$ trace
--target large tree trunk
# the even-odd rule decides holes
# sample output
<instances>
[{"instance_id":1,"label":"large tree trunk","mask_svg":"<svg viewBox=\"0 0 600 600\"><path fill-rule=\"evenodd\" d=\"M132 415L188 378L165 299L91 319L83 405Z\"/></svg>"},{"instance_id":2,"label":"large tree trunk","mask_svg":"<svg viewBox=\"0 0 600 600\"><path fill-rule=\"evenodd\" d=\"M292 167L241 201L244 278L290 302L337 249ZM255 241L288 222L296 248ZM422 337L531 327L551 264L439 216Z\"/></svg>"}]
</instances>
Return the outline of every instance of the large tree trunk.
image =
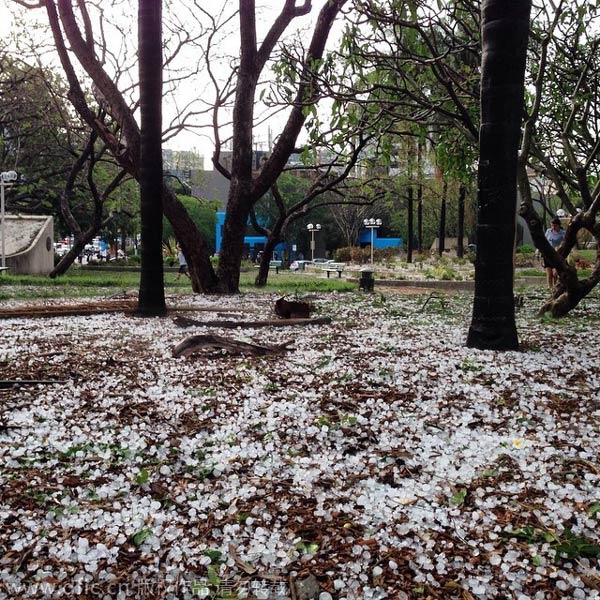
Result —
<instances>
[{"instance_id":1,"label":"large tree trunk","mask_svg":"<svg viewBox=\"0 0 600 600\"><path fill-rule=\"evenodd\" d=\"M166 307L164 289L162 245L162 192L163 186L162 153L162 0L139 0L138 12L141 128L140 145L140 163L139 172L141 212L141 272L137 313L144 316L161 316L166 314Z\"/></svg>"},{"instance_id":2,"label":"large tree trunk","mask_svg":"<svg viewBox=\"0 0 600 600\"><path fill-rule=\"evenodd\" d=\"M244 247L244 238L250 210L260 196L252 193L253 181L253 131L254 99L258 76L260 72L259 59L257 51L255 12L254 2L240 2L239 16L240 20L240 64L237 73L236 92L233 113L232 160L230 186L217 274L219 281L218 288L221 293L231 294L239 292L239 276Z\"/></svg>"},{"instance_id":3,"label":"large tree trunk","mask_svg":"<svg viewBox=\"0 0 600 600\"><path fill-rule=\"evenodd\" d=\"M59 57L69 84L68 97L76 110L89 127L96 131L122 168L139 182L140 176L140 132L131 109L126 103L114 82L108 77L98 59L82 37L70 0L59 0L60 20L54 2L45 3L49 20ZM164 194L163 199L164 213L173 226L176 235L189 259L190 274L194 291L216 292L216 277L211 265L208 245L187 213L184 206L178 201L174 194L166 191L166 187L161 185ZM63 36L63 30L74 53L110 106L113 115L124 135L125 146L115 136L112 129L99 119L89 106L75 70L71 62Z\"/></svg>"},{"instance_id":4,"label":"large tree trunk","mask_svg":"<svg viewBox=\"0 0 600 600\"><path fill-rule=\"evenodd\" d=\"M417 177L418 181L417 194L417 249L419 254L423 254L423 186L422 182L423 178L422 157L422 143L420 139L417 145Z\"/></svg>"},{"instance_id":5,"label":"large tree trunk","mask_svg":"<svg viewBox=\"0 0 600 600\"><path fill-rule=\"evenodd\" d=\"M524 79L531 4L531 0L483 0L482 11L481 120L479 142L477 248L475 266L475 293L472 320L467 339L467 346L481 349L516 350L519 346L515 320L513 287L514 283L514 248L516 221L516 193L517 159L523 110Z\"/></svg>"},{"instance_id":6,"label":"large tree trunk","mask_svg":"<svg viewBox=\"0 0 600 600\"><path fill-rule=\"evenodd\" d=\"M239 280L241 264L244 248L244 239L249 216L249 202L246 191L241 191L239 187L248 187L249 183L245 181L245 185L232 179L223 231L222 243L217 272L218 278L218 292L226 294L234 294L239 292Z\"/></svg>"},{"instance_id":7,"label":"large tree trunk","mask_svg":"<svg viewBox=\"0 0 600 600\"><path fill-rule=\"evenodd\" d=\"M253 179L252 166L255 93L259 77L277 42L292 18L310 12L311 2L306 2L296 6L295 2L284 2L281 14L257 49L255 1L240 1L239 6L240 40L240 61L237 71L236 94L233 112L233 121L231 182L217 274L219 279L218 290L222 293L238 293L239 275L244 246L243 239L250 211L255 203L271 188L283 170L289 157L296 147L296 142L308 115L307 107L314 105L319 101L319 83L314 71L322 57L332 24L346 0L331 0L324 3L317 19L307 51L307 56L298 66L301 71L296 97L286 123L271 152L261 169ZM218 157L218 152L213 158L214 163Z\"/></svg>"}]
</instances>

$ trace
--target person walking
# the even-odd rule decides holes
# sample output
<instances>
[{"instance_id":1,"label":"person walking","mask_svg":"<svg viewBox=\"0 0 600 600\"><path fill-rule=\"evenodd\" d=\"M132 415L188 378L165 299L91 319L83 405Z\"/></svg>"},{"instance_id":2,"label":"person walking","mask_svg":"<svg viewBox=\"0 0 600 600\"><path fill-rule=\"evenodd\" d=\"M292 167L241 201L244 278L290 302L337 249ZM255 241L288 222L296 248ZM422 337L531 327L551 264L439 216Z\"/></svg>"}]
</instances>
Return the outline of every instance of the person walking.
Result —
<instances>
[{"instance_id":1,"label":"person walking","mask_svg":"<svg viewBox=\"0 0 600 600\"><path fill-rule=\"evenodd\" d=\"M178 274L176 280L180 279L182 274L186 275L187 277L191 279L188 269L188 265L184 254L182 249L179 243L177 246L179 267Z\"/></svg>"},{"instance_id":2,"label":"person walking","mask_svg":"<svg viewBox=\"0 0 600 600\"><path fill-rule=\"evenodd\" d=\"M545 236L549 243L556 250L562 243L566 233L564 229L562 229L560 218L556 217L551 220L551 227L546 231ZM552 290L558 281L558 275L556 270L544 260L544 266L546 270L548 288Z\"/></svg>"}]
</instances>

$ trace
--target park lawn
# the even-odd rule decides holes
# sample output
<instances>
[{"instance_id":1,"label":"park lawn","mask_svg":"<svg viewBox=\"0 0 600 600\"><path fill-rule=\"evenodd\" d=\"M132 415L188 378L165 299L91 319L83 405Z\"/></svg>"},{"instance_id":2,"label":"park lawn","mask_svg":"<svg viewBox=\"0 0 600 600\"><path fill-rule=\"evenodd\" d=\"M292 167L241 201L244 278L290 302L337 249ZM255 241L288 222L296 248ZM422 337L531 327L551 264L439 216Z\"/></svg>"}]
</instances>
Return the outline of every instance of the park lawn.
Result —
<instances>
[{"instance_id":1,"label":"park lawn","mask_svg":"<svg viewBox=\"0 0 600 600\"><path fill-rule=\"evenodd\" d=\"M17 275L4 274L0 276L0 300L36 298L71 298L95 296L106 297L125 290L134 291L139 288L139 272L135 271L101 270L90 270L73 267L65 275L53 279L43 276ZM266 287L261 290L267 292L275 291L284 294L291 294L314 291L348 291L356 289L357 284L343 279L328 279L319 274L299 274L283 271L278 274L271 273ZM191 286L188 279L184 277L178 280L176 272L168 271L165 274L165 291L167 295L189 294ZM262 291L254 286L255 271L241 272L240 286L241 292L255 292Z\"/></svg>"},{"instance_id":2,"label":"park lawn","mask_svg":"<svg viewBox=\"0 0 600 600\"><path fill-rule=\"evenodd\" d=\"M0 591L11 597L145 597L298 598L301 586L314 585L320 599L431 598L503 599L508 598L598 598L600 535L600 351L597 333L598 298L587 299L567 320L534 319L540 300L534 293L517 314L523 351L500 353L464 348L472 303L468 296L406 296L377 290L375 294L310 292L316 316L332 316L332 325L231 330L212 326L181 329L170 319L143 319L118 314L2 320L0 379L53 380L58 383L0 389L2 425L0 432L0 518ZM175 302L212 310L189 313L196 320L233 319L271 319L276 293L249 293L233 297L180 296ZM173 358L172 347L191 334L215 334L266 345L294 342L286 353L259 357L205 351L187 358Z\"/></svg>"}]
</instances>

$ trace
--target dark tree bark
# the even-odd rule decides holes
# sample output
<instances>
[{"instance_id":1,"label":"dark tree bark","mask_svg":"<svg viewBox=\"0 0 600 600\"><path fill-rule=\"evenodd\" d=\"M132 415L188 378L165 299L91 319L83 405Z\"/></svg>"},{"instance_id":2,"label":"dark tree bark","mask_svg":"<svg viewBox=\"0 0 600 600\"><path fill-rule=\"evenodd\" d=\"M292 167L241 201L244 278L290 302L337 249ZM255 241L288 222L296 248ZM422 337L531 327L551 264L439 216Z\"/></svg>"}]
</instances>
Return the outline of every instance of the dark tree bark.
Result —
<instances>
[{"instance_id":1,"label":"dark tree bark","mask_svg":"<svg viewBox=\"0 0 600 600\"><path fill-rule=\"evenodd\" d=\"M414 191L413 187L414 171L414 157L412 140L409 140L409 144L407 156L408 168L407 210L407 263L412 263L414 247Z\"/></svg>"},{"instance_id":2,"label":"dark tree bark","mask_svg":"<svg viewBox=\"0 0 600 600\"><path fill-rule=\"evenodd\" d=\"M294 18L310 11L310 2L297 6L293 0L286 0L280 14L258 48L257 43L255 5L252 0L241 0L240 5L240 63L237 74L235 105L233 113L232 162L231 173L225 173L231 180L217 275L219 293L238 293L240 268L243 254L245 229L252 207L273 185L283 170L290 155L295 150L296 142L308 115L307 106L313 105L318 101L320 92L315 67L323 56L327 39L333 22L346 0L330 0L324 4L319 14L301 71L295 100L286 124L271 153L259 173L254 178L252 170L253 125L255 93L259 77L277 42L287 26ZM218 151L213 158L216 167L223 172L223 166L218 165Z\"/></svg>"},{"instance_id":3,"label":"dark tree bark","mask_svg":"<svg viewBox=\"0 0 600 600\"><path fill-rule=\"evenodd\" d=\"M259 271L255 280L255 285L258 287L264 287L267 283L269 273L270 265L275 247L279 242L281 234L281 226L276 226L272 229L271 233L267 238L263 251L259 265Z\"/></svg>"},{"instance_id":4,"label":"dark tree bark","mask_svg":"<svg viewBox=\"0 0 600 600\"><path fill-rule=\"evenodd\" d=\"M555 249L551 246L545 236L545 230L539 216L533 208L532 203L525 203L521 208L521 214L527 221L534 244L540 251L545 261L558 271L559 277L559 282L552 291L550 299L540 308L539 317L548 312L555 318L563 317L570 311L597 286L600 281L600 225L595 222L595 214L599 207L597 201L588 211L579 213L573 218L566 231L565 238L560 247ZM567 261L567 257L577 243L577 234L581 229L586 229L591 232L596 241L596 256L590 276L580 280L577 273L577 269Z\"/></svg>"},{"instance_id":5,"label":"dark tree bark","mask_svg":"<svg viewBox=\"0 0 600 600\"><path fill-rule=\"evenodd\" d=\"M141 216L141 270L139 296L137 313L144 316L162 316L166 314L162 249L162 191L163 187L162 146L162 0L139 0L138 9L139 44L140 100L141 117L139 178L140 186Z\"/></svg>"},{"instance_id":6,"label":"dark tree bark","mask_svg":"<svg viewBox=\"0 0 600 600\"><path fill-rule=\"evenodd\" d=\"M66 181L61 195L59 209L74 238L74 242L71 248L60 260L49 274L49 278L54 278L65 273L84 250L86 244L90 243L102 228L110 222L111 217L103 218L103 208L108 198L118 187L126 175L125 171L119 172L109 183L101 193L98 189L94 176L94 169L97 162L102 159L103 152L95 153L95 147L98 136L96 130L91 130L87 144L71 168ZM87 166L87 181L88 189L93 201L93 211L91 217L91 221L84 231L71 210L71 202L76 182L82 171Z\"/></svg>"},{"instance_id":7,"label":"dark tree bark","mask_svg":"<svg viewBox=\"0 0 600 600\"><path fill-rule=\"evenodd\" d=\"M311 2L282 1L279 14L259 44L257 38L254 0L239 0L241 43L240 64L236 71L237 88L233 116L233 152L231 173L219 163L220 145L216 149L213 159L214 166L231 181L218 274L212 270L208 245L179 201L163 187L163 208L188 259L193 290L209 293L234 293L238 291L244 234L250 209L266 193L282 172L290 155L296 150L296 142L308 115L307 107L315 105L321 97L318 72L332 24L347 0L325 0L319 14L304 59L298 62L298 84L289 117L266 163L258 175L252 173L252 136L256 86L263 70L288 26L295 19L311 12ZM58 54L69 84L69 99L84 121L96 130L122 168L138 180L140 176L140 132L134 117L134 106L130 106L95 54L87 3L68 0L46 0L40 3L31 3L31 7L42 6L46 10ZM91 109L70 56L71 51L92 80L95 88L109 108L117 128L100 121Z\"/></svg>"},{"instance_id":8,"label":"dark tree bark","mask_svg":"<svg viewBox=\"0 0 600 600\"><path fill-rule=\"evenodd\" d=\"M462 182L459 187L458 209L457 254L458 258L463 258L464 254L464 232L465 210L466 187Z\"/></svg>"},{"instance_id":9,"label":"dark tree bark","mask_svg":"<svg viewBox=\"0 0 600 600\"><path fill-rule=\"evenodd\" d=\"M597 92L589 97L590 85L597 71L600 42L593 34L582 42L585 15L578 14L579 27L572 27L569 3L561 3L556 8L552 6L552 18L544 28L535 32L534 39L537 44L535 72L536 76L533 82L531 106L526 116L518 162L518 185L522 202L520 214L526 220L534 243L547 263L558 272L558 284L551 290L551 296L540 309L539 316L549 312L553 317L563 317L570 311L600 283L600 224L596 222L600 209L600 187L597 183L597 158L600 152L597 128L599 109ZM542 199L536 198L543 211L541 217L536 209L532 194L532 182L527 173L531 167L551 180L561 204L573 217L567 224L563 243L554 250L545 237L546 221L554 215ZM578 243L578 233L584 229L596 240L596 256L590 276L580 279L575 265L566 259ZM545 106L545 82L558 73L562 74L560 84L563 92L553 107L553 98L549 97L550 111ZM542 135L547 125L551 133L544 140ZM566 37L562 24L566 24Z\"/></svg>"},{"instance_id":10,"label":"dark tree bark","mask_svg":"<svg viewBox=\"0 0 600 600\"><path fill-rule=\"evenodd\" d=\"M407 195L407 209L408 213L407 224L407 234L408 238L407 243L407 262L412 264L413 254L414 224L413 213L413 206L414 202L413 197L413 188L412 183L408 186Z\"/></svg>"},{"instance_id":11,"label":"dark tree bark","mask_svg":"<svg viewBox=\"0 0 600 600\"><path fill-rule=\"evenodd\" d=\"M513 257L515 236L517 160L524 101L524 80L531 5L531 0L483 0L482 13L481 121L479 139L477 248L475 266L475 293L472 320L467 339L467 346L481 349L504 350L517 350L519 345L515 321L513 286L514 282L514 268Z\"/></svg>"},{"instance_id":12,"label":"dark tree bark","mask_svg":"<svg viewBox=\"0 0 600 600\"><path fill-rule=\"evenodd\" d=\"M105 72L102 65L82 35L70 0L48 0L44 5L46 10L56 49L69 85L68 98L85 123L95 130L118 163L126 172L139 181L140 173L140 131L133 114L133 108L127 105L123 96L115 84ZM193 291L211 293L216 292L216 276L211 264L208 245L182 204L166 186L162 185L164 213L173 226L176 235L189 261ZM96 86L110 108L112 116L122 133L120 140L114 135L114 128L99 118L91 109L67 50L66 42ZM85 3L79 3L79 8L85 11Z\"/></svg>"},{"instance_id":13,"label":"dark tree bark","mask_svg":"<svg viewBox=\"0 0 600 600\"><path fill-rule=\"evenodd\" d=\"M447 182L444 177L440 210L440 218L438 236L438 252L440 257L443 256L445 249L446 217L447 209Z\"/></svg>"},{"instance_id":14,"label":"dark tree bark","mask_svg":"<svg viewBox=\"0 0 600 600\"><path fill-rule=\"evenodd\" d=\"M422 180L423 176L422 161L422 143L420 139L417 148L417 172L418 176L417 199L417 236L418 240L417 243L418 253L422 255L423 249L423 189Z\"/></svg>"}]
</instances>

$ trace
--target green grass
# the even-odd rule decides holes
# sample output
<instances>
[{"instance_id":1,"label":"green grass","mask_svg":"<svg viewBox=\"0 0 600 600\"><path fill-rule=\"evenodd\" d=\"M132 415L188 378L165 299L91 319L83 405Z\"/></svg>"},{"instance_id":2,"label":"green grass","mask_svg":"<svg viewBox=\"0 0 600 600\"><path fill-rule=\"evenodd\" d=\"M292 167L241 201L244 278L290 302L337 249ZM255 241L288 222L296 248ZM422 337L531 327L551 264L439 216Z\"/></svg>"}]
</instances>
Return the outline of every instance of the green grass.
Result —
<instances>
[{"instance_id":1,"label":"green grass","mask_svg":"<svg viewBox=\"0 0 600 600\"><path fill-rule=\"evenodd\" d=\"M516 273L516 277L545 277L546 274L544 269L528 268L518 269Z\"/></svg>"},{"instance_id":2,"label":"green grass","mask_svg":"<svg viewBox=\"0 0 600 600\"><path fill-rule=\"evenodd\" d=\"M88 270L74 266L64 275L54 279L44 276L1 274L0 279L0 300L43 298L71 298L91 296L109 296L124 290L138 290L140 273L133 271ZM240 286L241 292L254 292L259 291L285 293L320 291L352 291L357 289L357 284L338 279L328 279L308 274L298 274L286 272L270 273L267 286L263 288L254 287L255 271L241 273ZM165 272L165 291L167 295L187 294L191 292L191 285L187 278L176 280L177 272Z\"/></svg>"},{"instance_id":3,"label":"green grass","mask_svg":"<svg viewBox=\"0 0 600 600\"><path fill-rule=\"evenodd\" d=\"M0 300L13 299L42 298L70 298L92 296L109 296L124 290L138 290L140 273L134 272L103 271L99 270L89 271L74 266L65 275L52 279L46 276L22 275L13 275L5 274L0 277ZM191 290L188 279L175 282L176 273L166 273L165 286L168 294L181 293Z\"/></svg>"},{"instance_id":4,"label":"green grass","mask_svg":"<svg viewBox=\"0 0 600 600\"><path fill-rule=\"evenodd\" d=\"M595 261L596 257L596 250L594 249L583 249L577 251L581 259L585 260L592 263Z\"/></svg>"},{"instance_id":5,"label":"green grass","mask_svg":"<svg viewBox=\"0 0 600 600\"><path fill-rule=\"evenodd\" d=\"M300 274L283 271L278 274L273 272L269 274L267 285L263 288L255 288L254 283L256 272L242 272L240 279L240 290L246 292L257 291L261 289L267 292L292 293L299 291L305 292L316 291L356 291L358 283L336 278L325 278L320 275L308 273Z\"/></svg>"}]
</instances>

